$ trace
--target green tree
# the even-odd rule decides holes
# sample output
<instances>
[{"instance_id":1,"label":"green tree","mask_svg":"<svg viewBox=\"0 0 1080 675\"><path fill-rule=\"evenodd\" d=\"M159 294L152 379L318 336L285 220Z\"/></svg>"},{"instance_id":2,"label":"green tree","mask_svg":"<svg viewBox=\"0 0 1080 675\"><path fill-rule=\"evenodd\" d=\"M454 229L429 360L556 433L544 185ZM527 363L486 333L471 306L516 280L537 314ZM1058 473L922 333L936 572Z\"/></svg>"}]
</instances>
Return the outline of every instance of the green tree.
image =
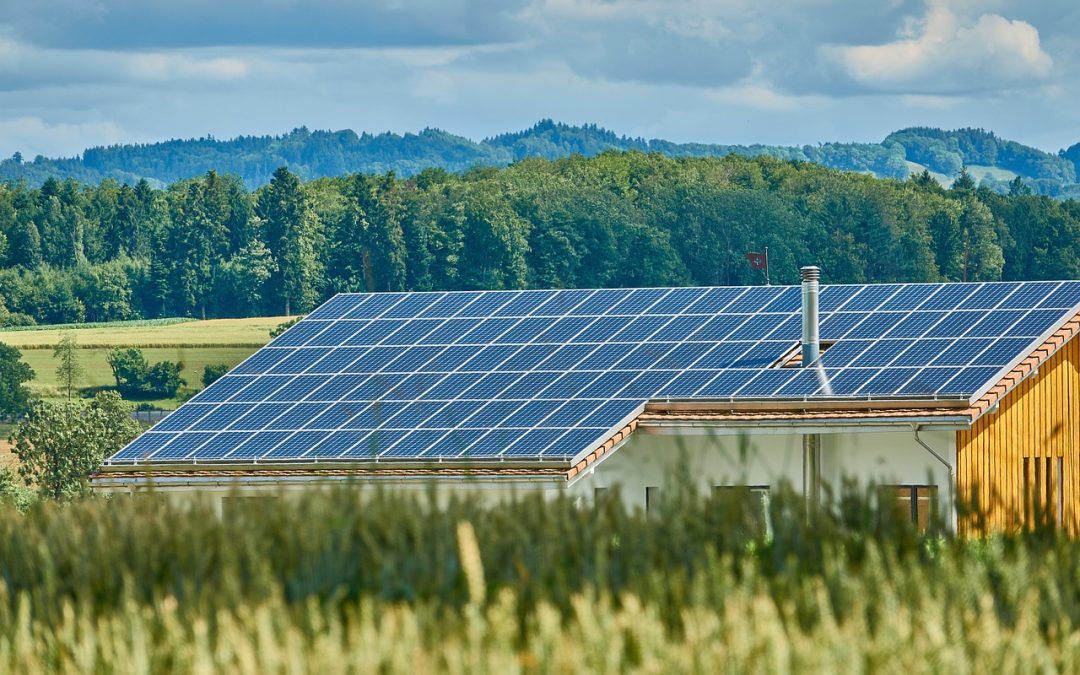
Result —
<instances>
[{"instance_id":1,"label":"green tree","mask_svg":"<svg viewBox=\"0 0 1080 675\"><path fill-rule=\"evenodd\" d=\"M32 368L22 360L21 352L15 347L0 343L0 415L11 417L19 415L27 410L31 398L29 390L23 384L34 378L35 374Z\"/></svg>"},{"instance_id":2,"label":"green tree","mask_svg":"<svg viewBox=\"0 0 1080 675\"><path fill-rule=\"evenodd\" d=\"M204 368L201 380L204 387L208 387L214 382L226 374L229 370L229 366L226 364L206 364Z\"/></svg>"},{"instance_id":3,"label":"green tree","mask_svg":"<svg viewBox=\"0 0 1080 675\"><path fill-rule=\"evenodd\" d=\"M130 410L115 392L100 392L90 405L75 401L59 402L36 402L27 415L16 427L12 435L13 451L19 461L18 470L25 483L36 488L41 495L55 499L69 499L87 492L87 477L99 467L105 457L115 452L138 435L140 426L130 417Z\"/></svg>"},{"instance_id":4,"label":"green tree","mask_svg":"<svg viewBox=\"0 0 1080 675\"><path fill-rule=\"evenodd\" d=\"M297 176L283 166L276 170L270 183L259 196L256 211L262 222L264 238L275 260L277 269L268 284L272 299L280 303L287 316L295 309L302 312L312 308L318 301L323 279L323 270L316 253L320 225Z\"/></svg>"},{"instance_id":5,"label":"green tree","mask_svg":"<svg viewBox=\"0 0 1080 675\"><path fill-rule=\"evenodd\" d=\"M84 369L79 360L78 347L75 332L69 331L64 333L54 350L53 358L60 361L56 370L57 378L65 389L67 397L70 401L78 379L84 375Z\"/></svg>"},{"instance_id":6,"label":"green tree","mask_svg":"<svg viewBox=\"0 0 1080 675\"><path fill-rule=\"evenodd\" d=\"M107 362L112 369L117 388L121 391L141 391L146 385L149 370L149 366L141 350L136 348L114 348L107 356Z\"/></svg>"}]
</instances>

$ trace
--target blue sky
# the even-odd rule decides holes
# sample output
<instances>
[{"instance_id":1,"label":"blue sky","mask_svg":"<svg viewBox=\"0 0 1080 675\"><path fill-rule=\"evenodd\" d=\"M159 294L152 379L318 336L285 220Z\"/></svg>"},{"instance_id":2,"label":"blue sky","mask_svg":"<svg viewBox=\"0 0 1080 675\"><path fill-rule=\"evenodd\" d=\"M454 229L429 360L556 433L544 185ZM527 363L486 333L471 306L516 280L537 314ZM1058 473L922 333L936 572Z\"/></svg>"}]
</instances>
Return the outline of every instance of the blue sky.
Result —
<instances>
[{"instance_id":1,"label":"blue sky","mask_svg":"<svg viewBox=\"0 0 1080 675\"><path fill-rule=\"evenodd\" d=\"M1080 141L1080 4L1072 0L773 0L227 0L30 0L0 3L0 156L72 155L92 145L206 136L282 133L296 127L404 132L435 126L476 139L526 127L543 117L571 123L594 122L624 134L681 141L794 144L834 141L877 141L896 128L915 125L984 127L1006 137L1054 151Z\"/></svg>"}]
</instances>

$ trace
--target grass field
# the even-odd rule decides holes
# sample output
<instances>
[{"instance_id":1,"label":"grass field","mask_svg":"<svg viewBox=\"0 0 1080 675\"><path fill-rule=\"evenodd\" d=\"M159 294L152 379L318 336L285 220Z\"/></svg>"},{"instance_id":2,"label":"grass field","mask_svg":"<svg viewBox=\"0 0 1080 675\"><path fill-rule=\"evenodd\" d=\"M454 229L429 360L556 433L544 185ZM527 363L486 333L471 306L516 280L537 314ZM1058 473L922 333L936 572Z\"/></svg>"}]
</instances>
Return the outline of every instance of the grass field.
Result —
<instances>
[{"instance_id":1,"label":"grass field","mask_svg":"<svg viewBox=\"0 0 1080 675\"><path fill-rule=\"evenodd\" d=\"M25 361L34 369L37 377L28 385L38 395L45 398L58 398L61 394L56 374L57 361L53 357L53 350L62 335L69 332L75 333L85 374L78 383L79 388L89 391L116 384L106 359L108 352L114 347L136 347L141 349L149 363L165 360L183 362L183 375L189 390L201 389L201 378L204 365L222 363L233 367L270 340L268 332L289 317L260 317L255 318L172 322L121 322L84 328L62 329L44 326L29 330L0 331L0 342L20 348ZM178 405L179 398L151 400L146 403L169 409Z\"/></svg>"},{"instance_id":2,"label":"grass field","mask_svg":"<svg viewBox=\"0 0 1080 675\"><path fill-rule=\"evenodd\" d=\"M477 499L404 498L398 493L364 494L349 486L336 491L233 499L222 515L207 503L180 503L149 495L32 506L25 515L0 507L0 673L381 673L542 674L573 673L1080 673L1080 543L1051 532L1018 533L968 541L913 530L911 524L850 494L828 509L804 511L801 494L779 490L770 504L774 535L749 532L738 499L668 491L653 512L627 511L614 493L594 504L532 496L494 506Z\"/></svg>"}]
</instances>

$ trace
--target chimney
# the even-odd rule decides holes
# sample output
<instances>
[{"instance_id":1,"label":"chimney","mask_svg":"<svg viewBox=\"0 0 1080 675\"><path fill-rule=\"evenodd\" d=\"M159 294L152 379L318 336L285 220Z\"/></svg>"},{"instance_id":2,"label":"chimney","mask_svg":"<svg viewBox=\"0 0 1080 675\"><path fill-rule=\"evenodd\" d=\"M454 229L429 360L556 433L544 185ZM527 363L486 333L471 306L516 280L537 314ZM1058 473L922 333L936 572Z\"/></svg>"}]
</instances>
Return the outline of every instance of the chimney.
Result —
<instances>
[{"instance_id":1,"label":"chimney","mask_svg":"<svg viewBox=\"0 0 1080 675\"><path fill-rule=\"evenodd\" d=\"M818 359L820 350L819 343L819 287L820 269L815 266L805 266L800 269L802 284L802 357L801 361L802 367L809 367Z\"/></svg>"}]
</instances>

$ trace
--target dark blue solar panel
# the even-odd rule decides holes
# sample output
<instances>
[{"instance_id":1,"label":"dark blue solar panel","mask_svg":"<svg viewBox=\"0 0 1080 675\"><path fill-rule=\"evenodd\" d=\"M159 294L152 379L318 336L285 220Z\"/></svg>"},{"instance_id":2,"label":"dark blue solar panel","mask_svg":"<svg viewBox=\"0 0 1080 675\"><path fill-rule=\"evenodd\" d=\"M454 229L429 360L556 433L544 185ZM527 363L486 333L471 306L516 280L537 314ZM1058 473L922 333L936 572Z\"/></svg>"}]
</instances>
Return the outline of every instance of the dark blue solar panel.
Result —
<instances>
[{"instance_id":1,"label":"dark blue solar panel","mask_svg":"<svg viewBox=\"0 0 1080 675\"><path fill-rule=\"evenodd\" d=\"M999 368L995 367L967 367L960 370L958 374L939 390L938 394L959 394L978 393L978 388L990 383L991 378L998 374Z\"/></svg>"},{"instance_id":2,"label":"dark blue solar panel","mask_svg":"<svg viewBox=\"0 0 1080 675\"><path fill-rule=\"evenodd\" d=\"M719 373L695 393L695 397L712 398L719 398L730 397L756 375L758 371L752 370L726 370Z\"/></svg>"},{"instance_id":3,"label":"dark blue solar panel","mask_svg":"<svg viewBox=\"0 0 1080 675\"><path fill-rule=\"evenodd\" d=\"M166 443L180 434L174 433L160 433L152 431L141 435L110 458L114 462L123 462L142 461Z\"/></svg>"},{"instance_id":4,"label":"dark blue solar panel","mask_svg":"<svg viewBox=\"0 0 1080 675\"><path fill-rule=\"evenodd\" d=\"M193 431L186 433L180 434L170 442L149 457L150 461L175 460L181 460L191 454L200 446L211 439L214 434L210 432Z\"/></svg>"},{"instance_id":5,"label":"dark blue solar panel","mask_svg":"<svg viewBox=\"0 0 1080 675\"><path fill-rule=\"evenodd\" d=\"M535 316L562 317L586 300L595 291L587 290L566 290L554 295L546 302L534 309L530 314Z\"/></svg>"},{"instance_id":6,"label":"dark blue solar panel","mask_svg":"<svg viewBox=\"0 0 1080 675\"><path fill-rule=\"evenodd\" d=\"M422 459L444 458L451 459L462 455L469 446L473 444L486 434L489 430L477 429L456 429L447 432L444 436L430 447L421 455Z\"/></svg>"},{"instance_id":7,"label":"dark blue solar panel","mask_svg":"<svg viewBox=\"0 0 1080 675\"><path fill-rule=\"evenodd\" d=\"M500 398L511 399L526 399L534 397L560 377L560 373L548 371L539 371L525 374L500 394Z\"/></svg>"},{"instance_id":8,"label":"dark blue solar panel","mask_svg":"<svg viewBox=\"0 0 1080 675\"><path fill-rule=\"evenodd\" d=\"M313 337L331 326L330 322L313 321L311 322L302 322L295 325L290 328L281 335L274 339L273 344L277 347L296 347L304 344Z\"/></svg>"},{"instance_id":9,"label":"dark blue solar panel","mask_svg":"<svg viewBox=\"0 0 1080 675\"><path fill-rule=\"evenodd\" d=\"M616 368L623 369L639 370L658 367L659 362L675 348L676 343L656 342L650 342L637 347L616 364Z\"/></svg>"},{"instance_id":10,"label":"dark blue solar panel","mask_svg":"<svg viewBox=\"0 0 1080 675\"><path fill-rule=\"evenodd\" d=\"M374 459L408 434L410 432L398 430L377 430L370 434L360 443L356 445L341 456L344 459Z\"/></svg>"},{"instance_id":11,"label":"dark blue solar panel","mask_svg":"<svg viewBox=\"0 0 1080 675\"><path fill-rule=\"evenodd\" d=\"M727 288L716 288L708 289L705 294L687 308L684 313L689 314L698 314L715 315L724 310L734 301L749 290L745 288L729 287Z\"/></svg>"},{"instance_id":12,"label":"dark blue solar panel","mask_svg":"<svg viewBox=\"0 0 1080 675\"><path fill-rule=\"evenodd\" d=\"M373 345L378 344L405 325L406 320L384 320L374 321L364 326L343 344L350 345Z\"/></svg>"},{"instance_id":13,"label":"dark blue solar panel","mask_svg":"<svg viewBox=\"0 0 1080 675\"><path fill-rule=\"evenodd\" d=\"M358 294L338 296L202 393L110 461L132 461L156 450L167 461L369 460L379 453L398 459L570 459L654 399L850 396L972 396L1008 365L1016 362L1080 303L1080 283L1073 282L991 283L821 287L823 358L832 391L822 388L815 370L778 367L781 359L797 352L801 330L800 288L782 287Z\"/></svg>"},{"instance_id":14,"label":"dark blue solar panel","mask_svg":"<svg viewBox=\"0 0 1080 675\"><path fill-rule=\"evenodd\" d=\"M921 370L910 380L899 389L898 394L908 396L930 396L935 394L945 383L956 375L957 370L953 368L926 368Z\"/></svg>"},{"instance_id":15,"label":"dark blue solar panel","mask_svg":"<svg viewBox=\"0 0 1080 675\"><path fill-rule=\"evenodd\" d=\"M790 368L789 369L765 370L760 372L736 392L739 397L769 397L793 379L798 373L798 369Z\"/></svg>"},{"instance_id":16,"label":"dark blue solar panel","mask_svg":"<svg viewBox=\"0 0 1080 675\"><path fill-rule=\"evenodd\" d=\"M291 354L277 363L268 372L274 374L298 374L303 372L329 353L329 348L302 348L295 351Z\"/></svg>"},{"instance_id":17,"label":"dark blue solar panel","mask_svg":"<svg viewBox=\"0 0 1080 675\"><path fill-rule=\"evenodd\" d=\"M420 429L413 431L391 446L379 453L381 458L417 459L432 447L446 432L442 430L430 430Z\"/></svg>"},{"instance_id":18,"label":"dark blue solar panel","mask_svg":"<svg viewBox=\"0 0 1080 675\"><path fill-rule=\"evenodd\" d=\"M860 291L843 306L843 311L871 311L876 310L900 290L900 286L893 284L866 285Z\"/></svg>"},{"instance_id":19,"label":"dark blue solar panel","mask_svg":"<svg viewBox=\"0 0 1080 675\"><path fill-rule=\"evenodd\" d=\"M529 315L535 309L554 295L556 291L526 291L514 294L512 298L498 298L503 301L496 307L484 314L479 313L480 307L469 306L461 315L480 316L521 317ZM497 300L493 297L489 304L495 305Z\"/></svg>"},{"instance_id":20,"label":"dark blue solar panel","mask_svg":"<svg viewBox=\"0 0 1080 675\"><path fill-rule=\"evenodd\" d=\"M941 285L931 284L913 284L904 287L881 305L881 311L909 311L917 309L922 303L939 289Z\"/></svg>"},{"instance_id":21,"label":"dark blue solar panel","mask_svg":"<svg viewBox=\"0 0 1080 675\"><path fill-rule=\"evenodd\" d=\"M700 299L707 291L703 288L675 288L649 308L650 313L657 314L677 314L682 313L688 309L692 304Z\"/></svg>"},{"instance_id":22,"label":"dark blue solar panel","mask_svg":"<svg viewBox=\"0 0 1080 675\"><path fill-rule=\"evenodd\" d=\"M318 334L312 337L307 343L310 346L331 346L336 347L343 344L366 326L367 322L361 321L342 321L334 323Z\"/></svg>"},{"instance_id":23,"label":"dark blue solar panel","mask_svg":"<svg viewBox=\"0 0 1080 675\"><path fill-rule=\"evenodd\" d=\"M267 372L267 370L291 354L293 350L289 349L280 349L269 347L257 352L231 371L232 375L247 374L261 374Z\"/></svg>"},{"instance_id":24,"label":"dark blue solar panel","mask_svg":"<svg viewBox=\"0 0 1080 675\"><path fill-rule=\"evenodd\" d=\"M819 307L821 312L830 312L838 310L849 300L861 290L863 286L851 285L843 285L839 286L827 286L821 287L819 298Z\"/></svg>"},{"instance_id":25,"label":"dark blue solar panel","mask_svg":"<svg viewBox=\"0 0 1080 675\"><path fill-rule=\"evenodd\" d=\"M386 337L381 344L390 345L402 345L407 346L419 343L428 335L443 323L443 319L417 319L405 323L394 332Z\"/></svg>"},{"instance_id":26,"label":"dark blue solar panel","mask_svg":"<svg viewBox=\"0 0 1080 675\"><path fill-rule=\"evenodd\" d=\"M343 431L339 430L331 433L319 443L313 447L306 457L314 459L327 459L337 457L365 440L371 433L366 431Z\"/></svg>"},{"instance_id":27,"label":"dark blue solar panel","mask_svg":"<svg viewBox=\"0 0 1080 675\"><path fill-rule=\"evenodd\" d=\"M978 289L958 306L959 309L992 309L998 306L1004 299L1018 288L1016 284L1008 283L987 283Z\"/></svg>"},{"instance_id":28,"label":"dark blue solar panel","mask_svg":"<svg viewBox=\"0 0 1080 675\"><path fill-rule=\"evenodd\" d=\"M278 402L299 401L303 399L326 382L327 377L320 375L301 375L294 378L282 387L278 389L265 399Z\"/></svg>"},{"instance_id":29,"label":"dark blue solar panel","mask_svg":"<svg viewBox=\"0 0 1080 675\"><path fill-rule=\"evenodd\" d=\"M649 398L662 389L666 384L674 379L678 372L674 370L652 370L641 373L616 395L622 398Z\"/></svg>"},{"instance_id":30,"label":"dark blue solar panel","mask_svg":"<svg viewBox=\"0 0 1080 675\"><path fill-rule=\"evenodd\" d=\"M558 348L555 352L535 366L537 369L558 370L567 370L573 368L598 348L592 344L569 344Z\"/></svg>"},{"instance_id":31,"label":"dark blue solar panel","mask_svg":"<svg viewBox=\"0 0 1080 675\"><path fill-rule=\"evenodd\" d=\"M668 293L668 289L637 289L633 291L621 301L609 310L608 314L635 316L643 313L647 311Z\"/></svg>"},{"instance_id":32,"label":"dark blue solar panel","mask_svg":"<svg viewBox=\"0 0 1080 675\"><path fill-rule=\"evenodd\" d=\"M446 318L453 317L467 305L478 298L475 294L465 293L449 293L425 308L416 315L420 318Z\"/></svg>"},{"instance_id":33,"label":"dark blue solar panel","mask_svg":"<svg viewBox=\"0 0 1080 675\"><path fill-rule=\"evenodd\" d=\"M220 459L247 440L252 436L251 432L223 432L213 437L195 451L191 458L198 460L207 461Z\"/></svg>"},{"instance_id":34,"label":"dark blue solar panel","mask_svg":"<svg viewBox=\"0 0 1080 675\"><path fill-rule=\"evenodd\" d=\"M423 366L423 370L431 372L450 372L458 369L477 353L478 349L474 346L450 346L437 354Z\"/></svg>"},{"instance_id":35,"label":"dark blue solar panel","mask_svg":"<svg viewBox=\"0 0 1080 675\"><path fill-rule=\"evenodd\" d=\"M390 308L405 298L407 294L403 293L377 293L369 296L367 300L362 303L341 318L360 319L373 319L379 317Z\"/></svg>"},{"instance_id":36,"label":"dark blue solar panel","mask_svg":"<svg viewBox=\"0 0 1080 675\"><path fill-rule=\"evenodd\" d=\"M990 345L992 341L988 339L963 338L956 341L928 363L937 366L961 366L971 363L975 358L979 354Z\"/></svg>"},{"instance_id":37,"label":"dark blue solar panel","mask_svg":"<svg viewBox=\"0 0 1080 675\"><path fill-rule=\"evenodd\" d=\"M1031 337L1039 337L1060 323L1061 313L1057 310L1033 310L1008 329L1005 335L1012 337L1026 336Z\"/></svg>"},{"instance_id":38,"label":"dark blue solar panel","mask_svg":"<svg viewBox=\"0 0 1080 675\"><path fill-rule=\"evenodd\" d=\"M212 383L212 384L197 395L193 402L205 403L225 401L248 385L254 381L255 378L226 375Z\"/></svg>"},{"instance_id":39,"label":"dark blue solar panel","mask_svg":"<svg viewBox=\"0 0 1080 675\"><path fill-rule=\"evenodd\" d=\"M316 445L330 434L326 431L297 431L296 433L282 441L279 445L262 457L266 459L286 459L303 457L309 449Z\"/></svg>"},{"instance_id":40,"label":"dark blue solar panel","mask_svg":"<svg viewBox=\"0 0 1080 675\"><path fill-rule=\"evenodd\" d=\"M562 399L573 397L591 383L597 379L597 373L589 371L577 371L563 374L538 395L543 398Z\"/></svg>"},{"instance_id":41,"label":"dark blue solar panel","mask_svg":"<svg viewBox=\"0 0 1080 675\"><path fill-rule=\"evenodd\" d=\"M408 294L398 302L384 312L380 317L387 318L410 318L415 316L429 307L446 295L442 293L416 293L414 294Z\"/></svg>"},{"instance_id":42,"label":"dark blue solar panel","mask_svg":"<svg viewBox=\"0 0 1080 675\"><path fill-rule=\"evenodd\" d=\"M979 285L973 284L947 284L941 286L938 291L925 301L919 308L920 311L935 310L952 310L957 308L959 304L976 291Z\"/></svg>"},{"instance_id":43,"label":"dark blue solar panel","mask_svg":"<svg viewBox=\"0 0 1080 675\"><path fill-rule=\"evenodd\" d=\"M224 430L230 425L252 409L252 404L224 404L217 407L205 417L200 420L199 428L203 430Z\"/></svg>"},{"instance_id":44,"label":"dark blue solar panel","mask_svg":"<svg viewBox=\"0 0 1080 675\"><path fill-rule=\"evenodd\" d=\"M223 456L223 459L234 460L253 460L266 454L274 447L289 436L293 432L281 431L269 431L252 434L249 439L238 446L228 455Z\"/></svg>"},{"instance_id":45,"label":"dark blue solar panel","mask_svg":"<svg viewBox=\"0 0 1080 675\"><path fill-rule=\"evenodd\" d=\"M967 337L986 337L997 336L1005 334L1009 328L1023 317L1024 312L1020 310L998 310L984 317L964 334Z\"/></svg>"},{"instance_id":46,"label":"dark blue solar panel","mask_svg":"<svg viewBox=\"0 0 1080 675\"><path fill-rule=\"evenodd\" d=\"M180 431L188 428L194 422L213 410L214 406L207 404L200 404L192 403L181 408L171 413L154 427L160 431Z\"/></svg>"},{"instance_id":47,"label":"dark blue solar panel","mask_svg":"<svg viewBox=\"0 0 1080 675\"><path fill-rule=\"evenodd\" d=\"M340 294L333 297L318 308L310 313L307 318L312 319L334 319L339 318L353 309L362 302L367 299L367 296L360 296L349 294Z\"/></svg>"},{"instance_id":48,"label":"dark blue solar panel","mask_svg":"<svg viewBox=\"0 0 1080 675\"><path fill-rule=\"evenodd\" d=\"M1080 304L1080 282L1072 281L1065 281L1057 289L1051 292L1047 289L1038 289L1043 291L1045 298L1037 307L1042 308L1072 309Z\"/></svg>"},{"instance_id":49,"label":"dark blue solar panel","mask_svg":"<svg viewBox=\"0 0 1080 675\"><path fill-rule=\"evenodd\" d=\"M506 448L504 455L508 457L540 456L567 433L565 429L538 429L527 432Z\"/></svg>"},{"instance_id":50,"label":"dark blue solar panel","mask_svg":"<svg viewBox=\"0 0 1080 675\"><path fill-rule=\"evenodd\" d=\"M907 316L885 333L885 337L898 338L914 338L923 336L936 324L948 314L944 312L916 312Z\"/></svg>"},{"instance_id":51,"label":"dark blue solar panel","mask_svg":"<svg viewBox=\"0 0 1080 675\"><path fill-rule=\"evenodd\" d=\"M852 328L870 316L866 313L854 312L840 312L822 318L820 329L820 338L824 340L837 340L845 337Z\"/></svg>"},{"instance_id":52,"label":"dark blue solar panel","mask_svg":"<svg viewBox=\"0 0 1080 675\"><path fill-rule=\"evenodd\" d=\"M907 315L900 312L878 312L868 316L856 325L844 336L848 339L877 339L886 333Z\"/></svg>"},{"instance_id":53,"label":"dark blue solar panel","mask_svg":"<svg viewBox=\"0 0 1080 675\"><path fill-rule=\"evenodd\" d=\"M848 365L863 367L880 367L888 365L910 346L911 342L907 340L882 340L873 343Z\"/></svg>"}]
</instances>

